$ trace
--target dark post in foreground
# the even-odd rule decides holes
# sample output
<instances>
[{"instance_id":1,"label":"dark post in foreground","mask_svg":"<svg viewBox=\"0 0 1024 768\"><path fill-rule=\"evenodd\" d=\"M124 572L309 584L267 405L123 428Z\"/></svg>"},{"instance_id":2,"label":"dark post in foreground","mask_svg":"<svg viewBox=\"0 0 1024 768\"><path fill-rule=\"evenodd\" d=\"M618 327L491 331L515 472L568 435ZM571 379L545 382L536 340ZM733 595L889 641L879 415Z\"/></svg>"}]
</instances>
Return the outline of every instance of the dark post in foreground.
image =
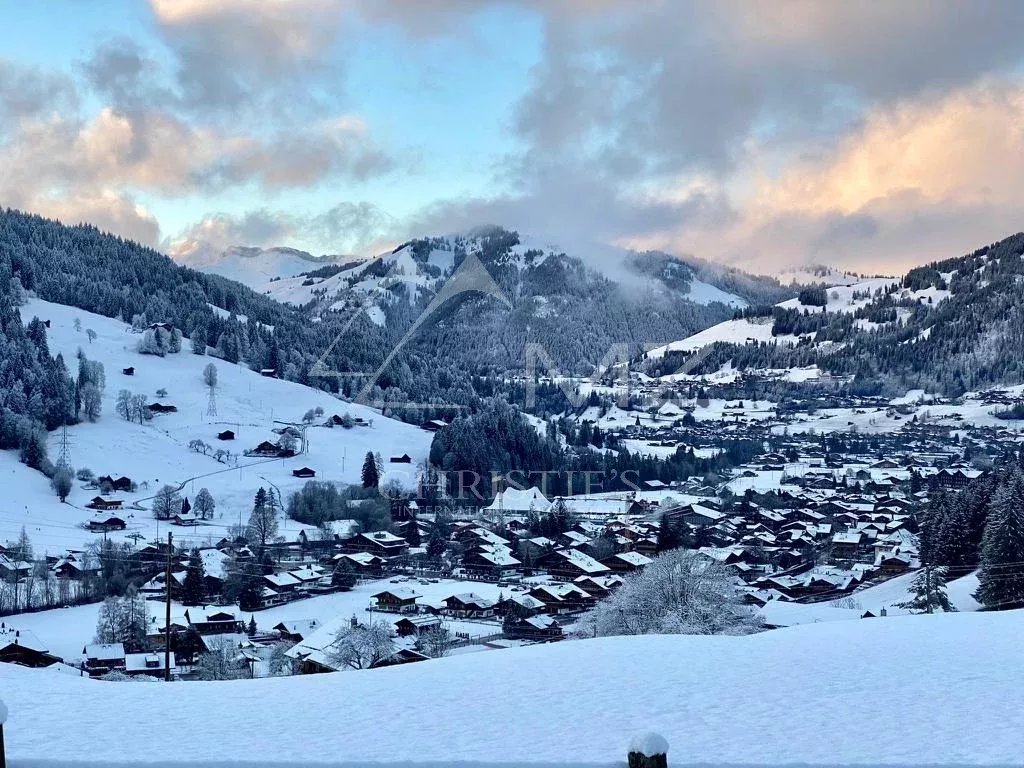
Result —
<instances>
[{"instance_id":1,"label":"dark post in foreground","mask_svg":"<svg viewBox=\"0 0 1024 768\"><path fill-rule=\"evenodd\" d=\"M0 699L0 768L6 768L6 762L4 740L4 723L7 718L8 711L2 699Z\"/></svg>"},{"instance_id":2,"label":"dark post in foreground","mask_svg":"<svg viewBox=\"0 0 1024 768\"><path fill-rule=\"evenodd\" d=\"M651 732L637 735L630 744L628 756L628 768L667 768L668 741L659 734Z\"/></svg>"}]
</instances>

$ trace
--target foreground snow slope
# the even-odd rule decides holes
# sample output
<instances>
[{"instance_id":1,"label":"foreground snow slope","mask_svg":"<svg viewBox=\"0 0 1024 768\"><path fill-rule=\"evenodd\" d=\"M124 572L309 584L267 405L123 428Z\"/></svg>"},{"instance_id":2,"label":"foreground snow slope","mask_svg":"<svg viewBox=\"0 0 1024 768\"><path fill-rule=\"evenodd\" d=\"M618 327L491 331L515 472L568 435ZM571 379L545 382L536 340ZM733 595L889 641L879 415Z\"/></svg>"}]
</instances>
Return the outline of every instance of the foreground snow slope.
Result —
<instances>
[{"instance_id":1,"label":"foreground snow slope","mask_svg":"<svg viewBox=\"0 0 1024 768\"><path fill-rule=\"evenodd\" d=\"M656 636L589 640L463 656L368 672L216 683L103 683L51 672L0 665L0 690L11 711L6 735L13 768L24 768L45 757L56 765L124 765L164 759L171 764L353 765L373 762L467 764L622 764L630 737L652 729L668 737L671 764L946 765L1019 764L1024 714L1021 701L1024 613L1008 612L896 617L816 624L743 637Z\"/></svg>"},{"instance_id":2,"label":"foreground snow slope","mask_svg":"<svg viewBox=\"0 0 1024 768\"><path fill-rule=\"evenodd\" d=\"M140 335L119 321L58 304L33 299L19 309L26 324L34 316L50 321L48 340L51 353L61 352L73 376L77 371L76 351L81 347L89 359L104 363L106 378L102 415L97 423L83 423L69 428L71 465L78 469L86 466L99 475L128 476L140 485L137 493L115 495L125 502L128 530L109 535L118 540L136 532L152 538L157 528L148 500L166 483L183 484L182 493L192 500L200 488L208 487L217 504L216 516L205 525L175 531L182 544L218 540L232 523L247 519L257 487L275 484L285 499L307 481L292 476L292 470L306 465L317 472L317 479L358 484L362 460L368 450L383 454L388 477L412 487L416 465L428 454L431 434L414 426L386 418L373 409L340 401L327 393L295 383L267 377L211 357L193 355L186 340L182 352L162 358L135 352ZM15 538L24 524L38 554L59 553L70 547L80 548L97 537L79 527L93 515L84 506L97 492L76 482L67 504L60 504L44 476L19 463L16 451L0 451L0 485L5 489L0 509L0 542ZM312 427L307 431L308 452L285 460L244 458L228 464L189 450L188 443L197 438L237 455L263 441L279 439L272 429L284 422L299 422L306 410L319 406L325 410L318 424L332 415L348 413L373 424L352 429ZM117 393L123 388L146 396L148 404L156 401L177 406L179 412L160 415L144 426L125 422L116 412ZM208 392L203 382L202 369L212 361L218 370L217 416L207 416ZM282 521L282 533L293 540L298 531L294 521ZM50 458L59 456L60 434L49 437ZM387 464L389 456L412 456L413 464ZM234 430L235 441L217 441L218 432ZM133 366L134 376L123 375L122 369ZM85 330L98 334L91 344ZM166 388L166 397L155 393ZM74 329L79 318L82 330Z\"/></svg>"}]
</instances>

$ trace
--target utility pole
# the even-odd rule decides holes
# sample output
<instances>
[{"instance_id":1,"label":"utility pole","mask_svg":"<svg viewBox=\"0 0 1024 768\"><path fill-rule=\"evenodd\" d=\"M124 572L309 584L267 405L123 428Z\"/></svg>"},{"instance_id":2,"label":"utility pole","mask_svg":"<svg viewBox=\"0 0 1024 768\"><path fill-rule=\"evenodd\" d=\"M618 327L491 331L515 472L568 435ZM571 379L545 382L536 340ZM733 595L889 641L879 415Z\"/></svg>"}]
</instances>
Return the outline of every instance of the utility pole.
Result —
<instances>
[{"instance_id":1,"label":"utility pole","mask_svg":"<svg viewBox=\"0 0 1024 768\"><path fill-rule=\"evenodd\" d=\"M169 683L171 679L170 662L170 634L171 612L171 565L173 549L173 532L168 532L168 548L165 578L165 630L164 634L165 644L165 667L164 680Z\"/></svg>"},{"instance_id":2,"label":"utility pole","mask_svg":"<svg viewBox=\"0 0 1024 768\"><path fill-rule=\"evenodd\" d=\"M930 565L925 565L924 568L926 599L926 611L929 615L933 613L932 596L932 571Z\"/></svg>"}]
</instances>

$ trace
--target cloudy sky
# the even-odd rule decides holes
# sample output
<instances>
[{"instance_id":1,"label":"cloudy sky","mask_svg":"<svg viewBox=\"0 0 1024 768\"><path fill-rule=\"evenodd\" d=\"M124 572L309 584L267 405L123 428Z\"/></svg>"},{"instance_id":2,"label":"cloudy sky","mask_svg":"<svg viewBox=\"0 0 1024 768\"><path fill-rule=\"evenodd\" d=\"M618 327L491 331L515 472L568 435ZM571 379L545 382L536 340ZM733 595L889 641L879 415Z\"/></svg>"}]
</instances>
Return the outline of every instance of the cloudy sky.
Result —
<instances>
[{"instance_id":1,"label":"cloudy sky","mask_svg":"<svg viewBox=\"0 0 1024 768\"><path fill-rule=\"evenodd\" d=\"M369 253L412 235L444 233L486 223L505 224L574 247L587 241L667 249L768 271L793 263L825 263L874 272L961 253L1024 228L1024 2L755 2L664 0L57 0L34 3L0 0L0 203L75 221L85 220L175 253L196 244L292 245L318 253Z\"/></svg>"}]
</instances>

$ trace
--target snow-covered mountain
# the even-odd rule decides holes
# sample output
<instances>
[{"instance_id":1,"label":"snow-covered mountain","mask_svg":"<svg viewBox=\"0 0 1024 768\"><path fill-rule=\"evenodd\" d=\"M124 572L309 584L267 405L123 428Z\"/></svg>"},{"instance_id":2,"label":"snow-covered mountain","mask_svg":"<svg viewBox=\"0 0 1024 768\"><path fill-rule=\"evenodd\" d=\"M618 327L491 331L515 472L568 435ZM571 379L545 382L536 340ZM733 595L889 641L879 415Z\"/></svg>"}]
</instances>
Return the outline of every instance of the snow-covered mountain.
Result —
<instances>
[{"instance_id":1,"label":"snow-covered mountain","mask_svg":"<svg viewBox=\"0 0 1024 768\"><path fill-rule=\"evenodd\" d=\"M455 358L464 370L517 367L522 364L524 344L540 343L563 370L587 372L595 366L611 345L624 342L636 349L697 331L729 317L736 309L791 297L797 292L774 281L658 252L638 253L599 245L568 254L549 241L494 227L485 227L461 234L412 240L371 260L316 259L296 250L235 248L216 255L191 254L185 261L198 269L241 280L262 294L305 313L314 323L339 322L359 333L376 332L396 340L415 328L408 353L422 352L426 360Z\"/></svg>"},{"instance_id":2,"label":"snow-covered mountain","mask_svg":"<svg viewBox=\"0 0 1024 768\"><path fill-rule=\"evenodd\" d=\"M1013 385L1021 382L1020 350L1024 324L1018 290L1024 275L1024 234L1017 234L962 256L914 268L900 278L876 277L849 282L844 275L841 284L801 288L797 297L769 306L739 311L733 319L649 351L647 374L672 377L684 366L690 373L712 373L724 366L733 371L817 368L834 375L898 387L957 395L996 382ZM691 357L700 350L700 360Z\"/></svg>"},{"instance_id":3,"label":"snow-covered mountain","mask_svg":"<svg viewBox=\"0 0 1024 768\"><path fill-rule=\"evenodd\" d=\"M334 255L317 257L305 251L286 247L263 248L240 246L232 246L224 250L218 250L203 242L193 241L174 251L173 257L179 263L200 271L232 279L264 293L270 283L280 278L292 277L323 267L359 261L354 257Z\"/></svg>"}]
</instances>

